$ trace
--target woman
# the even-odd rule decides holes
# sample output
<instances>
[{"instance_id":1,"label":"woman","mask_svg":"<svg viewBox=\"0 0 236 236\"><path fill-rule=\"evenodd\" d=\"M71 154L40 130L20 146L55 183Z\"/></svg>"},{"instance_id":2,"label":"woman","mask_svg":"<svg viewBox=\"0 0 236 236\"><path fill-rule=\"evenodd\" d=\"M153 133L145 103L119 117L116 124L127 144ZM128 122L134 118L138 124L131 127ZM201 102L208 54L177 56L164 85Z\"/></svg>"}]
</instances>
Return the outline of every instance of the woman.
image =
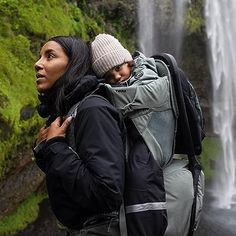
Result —
<instances>
[{"instance_id":1,"label":"woman","mask_svg":"<svg viewBox=\"0 0 236 236\"><path fill-rule=\"evenodd\" d=\"M123 137L124 133L123 123L117 110L105 99L101 96L90 96L84 99L88 95L95 91L98 84L98 79L90 74L91 58L89 45L77 38L66 36L59 36L50 39L41 48L39 60L35 63L36 75L36 85L41 103L38 110L40 115L48 118L45 126L41 128L35 145L34 152L38 166L45 172L49 198L52 209L59 221L68 228L69 235L106 235L119 235L118 211L121 205L124 186L124 162L125 158ZM68 145L65 132L72 121L74 122L75 151ZM71 122L71 118L63 119L73 105L83 100L77 111L76 116Z\"/></svg>"}]
</instances>

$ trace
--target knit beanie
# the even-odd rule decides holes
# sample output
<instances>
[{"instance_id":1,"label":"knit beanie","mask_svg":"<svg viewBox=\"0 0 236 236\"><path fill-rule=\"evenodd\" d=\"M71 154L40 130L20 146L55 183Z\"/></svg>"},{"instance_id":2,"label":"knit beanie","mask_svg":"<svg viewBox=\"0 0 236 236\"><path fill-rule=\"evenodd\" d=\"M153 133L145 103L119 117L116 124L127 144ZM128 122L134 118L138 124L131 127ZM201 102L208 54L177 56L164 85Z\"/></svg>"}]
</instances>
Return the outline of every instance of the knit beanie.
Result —
<instances>
[{"instance_id":1,"label":"knit beanie","mask_svg":"<svg viewBox=\"0 0 236 236\"><path fill-rule=\"evenodd\" d=\"M96 36L94 40L91 44L92 54L92 67L96 75L100 77L104 76L104 74L114 67L133 60L132 56L131 55L128 50L124 48L118 40L114 37L108 34L100 34Z\"/></svg>"}]
</instances>

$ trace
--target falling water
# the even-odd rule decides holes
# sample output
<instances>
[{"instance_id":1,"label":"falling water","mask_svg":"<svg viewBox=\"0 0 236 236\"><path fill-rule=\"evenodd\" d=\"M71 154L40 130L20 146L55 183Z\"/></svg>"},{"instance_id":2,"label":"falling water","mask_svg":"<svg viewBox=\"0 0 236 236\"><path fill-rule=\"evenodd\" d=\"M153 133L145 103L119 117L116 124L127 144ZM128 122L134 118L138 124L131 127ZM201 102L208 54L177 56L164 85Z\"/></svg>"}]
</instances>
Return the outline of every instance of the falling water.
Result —
<instances>
[{"instance_id":1,"label":"falling water","mask_svg":"<svg viewBox=\"0 0 236 236\"><path fill-rule=\"evenodd\" d=\"M236 45L235 41L236 37L236 0L230 0L224 1L220 0L205 0L205 8L206 26L209 43L209 58L211 65L211 73L213 85L213 120L215 133L219 135L222 143L223 153L223 157L218 161L217 174L214 186L214 195L216 199L215 205L221 208L231 208L236 194L235 179L236 159L235 154L235 134L236 94Z\"/></svg>"},{"instance_id":2,"label":"falling water","mask_svg":"<svg viewBox=\"0 0 236 236\"><path fill-rule=\"evenodd\" d=\"M138 15L139 23L138 32L138 36L139 50L145 54L147 56L151 56L153 52L154 44L154 23L155 3L154 5L155 0L139 0L138 3Z\"/></svg>"},{"instance_id":3,"label":"falling water","mask_svg":"<svg viewBox=\"0 0 236 236\"><path fill-rule=\"evenodd\" d=\"M187 4L190 0L172 0L168 1L164 0L138 0L138 44L139 50L143 52L147 56L149 56L159 52L166 52L170 53L175 56L177 61L181 54L181 48L184 30L184 21L185 11Z\"/></svg>"}]
</instances>

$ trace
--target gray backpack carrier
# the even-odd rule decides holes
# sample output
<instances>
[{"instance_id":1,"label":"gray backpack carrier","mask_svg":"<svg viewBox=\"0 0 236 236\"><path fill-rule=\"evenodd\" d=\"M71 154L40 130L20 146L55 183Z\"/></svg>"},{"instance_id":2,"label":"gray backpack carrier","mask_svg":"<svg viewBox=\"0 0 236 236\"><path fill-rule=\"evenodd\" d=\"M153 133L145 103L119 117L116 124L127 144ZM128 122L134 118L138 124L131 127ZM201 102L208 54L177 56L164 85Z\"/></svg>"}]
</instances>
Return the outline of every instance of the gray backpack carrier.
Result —
<instances>
[{"instance_id":1,"label":"gray backpack carrier","mask_svg":"<svg viewBox=\"0 0 236 236\"><path fill-rule=\"evenodd\" d=\"M139 71L135 72L137 76L136 84L126 87L113 87L106 85L111 102L120 110L124 117L129 117L147 145L153 156L156 160L163 168L167 207L168 224L165 235L168 236L192 236L197 227L199 222L203 199L204 191L204 176L197 155L200 155L202 148L201 142L205 136L204 131L204 121L200 105L195 90L183 72L178 66L174 57L168 54L161 54L152 57L155 59L156 69L159 78L155 77L150 82L150 75L145 79L145 71ZM166 90L166 84L164 80L168 81L168 87L169 91ZM147 98L147 102L142 99ZM167 96L166 98L163 93Z\"/></svg>"}]
</instances>

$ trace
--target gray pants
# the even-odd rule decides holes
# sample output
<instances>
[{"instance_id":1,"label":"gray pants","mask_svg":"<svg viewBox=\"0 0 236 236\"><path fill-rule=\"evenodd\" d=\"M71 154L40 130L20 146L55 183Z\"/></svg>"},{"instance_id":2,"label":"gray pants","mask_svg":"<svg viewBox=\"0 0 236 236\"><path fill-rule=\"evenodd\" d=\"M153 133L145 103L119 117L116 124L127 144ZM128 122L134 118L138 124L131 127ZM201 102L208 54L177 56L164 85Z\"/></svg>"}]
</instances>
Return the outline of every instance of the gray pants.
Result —
<instances>
[{"instance_id":1,"label":"gray pants","mask_svg":"<svg viewBox=\"0 0 236 236\"><path fill-rule=\"evenodd\" d=\"M175 159L169 166L164 169L164 177L166 193L167 207L168 225L164 236L187 236L188 234L193 201L194 198L193 181L191 172L188 169L188 159ZM204 192L204 175L202 171L200 177L198 184L198 189L196 211L196 217L195 222L196 226L198 225L200 218L202 208Z\"/></svg>"},{"instance_id":2,"label":"gray pants","mask_svg":"<svg viewBox=\"0 0 236 236\"><path fill-rule=\"evenodd\" d=\"M86 221L83 228L80 230L72 230L68 229L66 235L67 236L121 236L120 232L119 223L119 216L117 215L113 216L106 217L105 219L103 219L94 217Z\"/></svg>"}]
</instances>

